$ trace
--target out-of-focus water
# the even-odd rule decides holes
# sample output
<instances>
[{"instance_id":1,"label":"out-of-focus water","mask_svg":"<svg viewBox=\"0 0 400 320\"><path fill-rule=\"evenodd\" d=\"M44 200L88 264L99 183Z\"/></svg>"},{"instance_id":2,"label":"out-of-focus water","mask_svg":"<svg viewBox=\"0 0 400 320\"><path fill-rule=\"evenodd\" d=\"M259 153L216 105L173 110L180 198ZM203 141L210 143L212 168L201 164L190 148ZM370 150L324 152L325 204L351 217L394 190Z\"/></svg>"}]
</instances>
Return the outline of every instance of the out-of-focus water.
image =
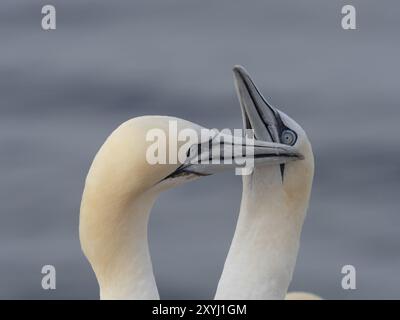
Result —
<instances>
[{"instance_id":1,"label":"out-of-focus water","mask_svg":"<svg viewBox=\"0 0 400 320\"><path fill-rule=\"evenodd\" d=\"M240 108L235 98L231 69L234 64L244 64L269 100L299 122L307 132L313 145L316 161L315 181L309 212L304 226L299 256L291 289L311 291L328 298L400 298L400 224L399 205L400 169L399 122L400 118L399 61L400 54L399 31L400 4L396 1L353 0L357 13L358 30L345 32L340 26L342 1L235 1L103 1L52 0L57 10L57 30L48 32L40 30L42 1L2 0L0 8L0 298L73 298L94 299L98 297L98 287L94 275L80 249L78 234L79 204L85 176L95 153L109 133L124 120L144 114L175 115L208 127L241 128ZM240 202L241 181L232 171L199 180L163 194L153 210L150 225L150 244L157 281L162 298L212 298L234 230ZM57 268L57 291L41 290L41 266L52 263ZM357 290L344 291L341 287L341 266L353 264L357 271Z\"/></svg>"}]
</instances>

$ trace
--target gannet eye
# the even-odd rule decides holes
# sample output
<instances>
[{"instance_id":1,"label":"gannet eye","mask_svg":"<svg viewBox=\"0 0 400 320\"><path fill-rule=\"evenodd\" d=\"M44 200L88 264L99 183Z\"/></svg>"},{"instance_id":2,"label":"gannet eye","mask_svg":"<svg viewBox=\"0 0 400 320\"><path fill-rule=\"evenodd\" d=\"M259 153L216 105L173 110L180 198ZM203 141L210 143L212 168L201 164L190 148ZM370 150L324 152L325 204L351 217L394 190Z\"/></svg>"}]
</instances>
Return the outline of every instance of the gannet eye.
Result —
<instances>
[{"instance_id":1,"label":"gannet eye","mask_svg":"<svg viewBox=\"0 0 400 320\"><path fill-rule=\"evenodd\" d=\"M295 141L296 143L297 138L296 134L291 130L285 130L282 132L281 139L282 143L288 145L294 145Z\"/></svg>"}]
</instances>

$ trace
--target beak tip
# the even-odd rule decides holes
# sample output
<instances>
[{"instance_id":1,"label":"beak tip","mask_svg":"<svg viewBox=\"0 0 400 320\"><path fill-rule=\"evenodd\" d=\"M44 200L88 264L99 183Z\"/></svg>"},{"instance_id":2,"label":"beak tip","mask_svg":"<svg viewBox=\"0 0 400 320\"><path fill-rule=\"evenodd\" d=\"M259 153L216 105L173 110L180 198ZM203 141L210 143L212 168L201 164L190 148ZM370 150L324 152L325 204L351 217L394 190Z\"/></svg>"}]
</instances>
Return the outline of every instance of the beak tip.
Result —
<instances>
[{"instance_id":1,"label":"beak tip","mask_svg":"<svg viewBox=\"0 0 400 320\"><path fill-rule=\"evenodd\" d=\"M235 65L232 70L233 70L234 74L247 74L247 72L243 66L239 65Z\"/></svg>"}]
</instances>

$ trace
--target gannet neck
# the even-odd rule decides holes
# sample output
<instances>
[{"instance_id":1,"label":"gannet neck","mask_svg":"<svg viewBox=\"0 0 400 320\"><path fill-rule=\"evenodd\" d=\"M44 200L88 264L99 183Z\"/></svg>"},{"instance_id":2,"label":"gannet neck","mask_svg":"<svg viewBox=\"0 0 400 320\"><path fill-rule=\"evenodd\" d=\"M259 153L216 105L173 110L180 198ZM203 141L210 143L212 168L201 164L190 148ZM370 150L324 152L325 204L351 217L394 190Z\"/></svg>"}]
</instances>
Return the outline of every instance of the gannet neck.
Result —
<instances>
[{"instance_id":1,"label":"gannet neck","mask_svg":"<svg viewBox=\"0 0 400 320\"><path fill-rule=\"evenodd\" d=\"M151 209L155 201L155 197L144 194L132 200L124 199L102 199L86 187L81 206L80 234L82 245L82 249L90 262L95 273L100 287L100 299L159 299L156 283L154 278L147 237L148 221Z\"/></svg>"},{"instance_id":2,"label":"gannet neck","mask_svg":"<svg viewBox=\"0 0 400 320\"><path fill-rule=\"evenodd\" d=\"M256 169L252 176L243 178L243 189L241 207L235 233L218 286L215 299L283 299L286 293L291 280L297 256L302 225L308 205L309 193L308 186L304 186L305 197L300 195L301 201L294 201L291 194L281 187L282 181L278 168L261 167Z\"/></svg>"},{"instance_id":3,"label":"gannet neck","mask_svg":"<svg viewBox=\"0 0 400 320\"><path fill-rule=\"evenodd\" d=\"M122 124L107 138L95 156L87 176L81 202L79 232L82 250L89 261L96 275L100 289L100 298L105 299L159 299L155 281L148 247L147 230L150 211L160 191L152 187L164 176L168 175L174 169L167 166L150 166L146 160L146 151L148 147L146 140L146 132L153 127L165 126L166 119L160 117L144 117L132 119Z\"/></svg>"}]
</instances>

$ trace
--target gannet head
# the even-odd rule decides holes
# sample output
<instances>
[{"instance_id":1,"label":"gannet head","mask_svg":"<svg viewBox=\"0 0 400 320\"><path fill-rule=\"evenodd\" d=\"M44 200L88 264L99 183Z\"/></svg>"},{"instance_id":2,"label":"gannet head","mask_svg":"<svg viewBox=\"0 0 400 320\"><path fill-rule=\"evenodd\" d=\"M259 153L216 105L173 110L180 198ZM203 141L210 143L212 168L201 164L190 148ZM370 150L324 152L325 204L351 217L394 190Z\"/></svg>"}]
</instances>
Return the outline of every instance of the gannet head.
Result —
<instances>
[{"instance_id":1,"label":"gannet head","mask_svg":"<svg viewBox=\"0 0 400 320\"><path fill-rule=\"evenodd\" d=\"M235 66L233 70L237 95L240 101L245 129L246 128L254 130L255 139L279 143L292 147L302 156L291 159L296 160L271 167L269 170L280 170L280 178L273 182L275 186L282 189L293 199L297 199L308 204L308 199L311 188L314 170L314 158L310 142L305 132L299 124L283 112L275 107L271 106L261 94L245 69L240 66Z\"/></svg>"},{"instance_id":2,"label":"gannet head","mask_svg":"<svg viewBox=\"0 0 400 320\"><path fill-rule=\"evenodd\" d=\"M175 122L178 131L188 128L198 131L201 127L193 123L178 118L159 116L143 116L128 120L113 131L100 148L93 161L86 179L85 191L89 189L98 194L107 194L108 198L122 198L132 199L144 193L155 193L163 188L178 184L194 177L173 175L174 171L182 164L177 161L169 161L171 140L169 136L169 123ZM159 153L159 163L152 162L147 155ZM152 130L164 135L164 139L157 140ZM154 150L153 144L159 141L159 150ZM179 147L183 144L175 138L173 142ZM172 179L165 179L170 175Z\"/></svg>"}]
</instances>

